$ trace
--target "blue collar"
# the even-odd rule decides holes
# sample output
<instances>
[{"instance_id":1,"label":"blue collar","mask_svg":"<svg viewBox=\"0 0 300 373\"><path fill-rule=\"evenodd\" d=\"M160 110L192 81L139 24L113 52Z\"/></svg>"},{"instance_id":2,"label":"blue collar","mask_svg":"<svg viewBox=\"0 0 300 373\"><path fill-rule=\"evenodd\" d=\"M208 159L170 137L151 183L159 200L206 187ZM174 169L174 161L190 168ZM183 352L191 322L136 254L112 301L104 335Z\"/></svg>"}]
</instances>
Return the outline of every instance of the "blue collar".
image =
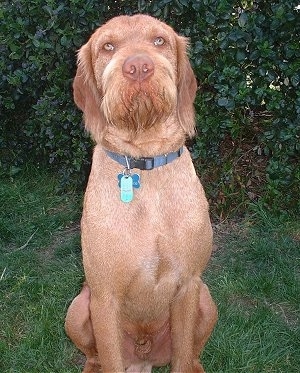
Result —
<instances>
[{"instance_id":1,"label":"blue collar","mask_svg":"<svg viewBox=\"0 0 300 373\"><path fill-rule=\"evenodd\" d=\"M105 150L106 154L115 161L127 168L131 169L136 168L142 170L151 170L158 167L165 165L171 162L181 156L183 152L183 146L179 150L165 154L153 157L147 157L135 158L128 156L123 155L109 151L110 150Z\"/></svg>"}]
</instances>

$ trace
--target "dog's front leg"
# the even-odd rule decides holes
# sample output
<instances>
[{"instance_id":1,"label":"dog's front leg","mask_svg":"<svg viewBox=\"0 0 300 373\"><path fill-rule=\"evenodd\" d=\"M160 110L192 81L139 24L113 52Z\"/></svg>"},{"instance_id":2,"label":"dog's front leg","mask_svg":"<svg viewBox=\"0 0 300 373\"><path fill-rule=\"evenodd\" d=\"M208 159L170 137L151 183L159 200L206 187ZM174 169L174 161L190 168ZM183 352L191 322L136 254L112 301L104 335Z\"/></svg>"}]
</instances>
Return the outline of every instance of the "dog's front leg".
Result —
<instances>
[{"instance_id":1,"label":"dog's front leg","mask_svg":"<svg viewBox=\"0 0 300 373\"><path fill-rule=\"evenodd\" d=\"M204 373L204 371L200 364L194 356L194 335L197 321L199 300L199 291L201 284L200 278L194 277L181 287L172 304L171 309L171 327L172 349L172 357L171 361L172 369L172 373Z\"/></svg>"},{"instance_id":2,"label":"dog's front leg","mask_svg":"<svg viewBox=\"0 0 300 373\"><path fill-rule=\"evenodd\" d=\"M95 296L91 295L91 302L90 306L92 322L100 364L102 369L102 373L118 373L124 372L121 349L121 339L119 322L118 311L118 304L112 295L105 294L105 296L96 294Z\"/></svg>"}]
</instances>

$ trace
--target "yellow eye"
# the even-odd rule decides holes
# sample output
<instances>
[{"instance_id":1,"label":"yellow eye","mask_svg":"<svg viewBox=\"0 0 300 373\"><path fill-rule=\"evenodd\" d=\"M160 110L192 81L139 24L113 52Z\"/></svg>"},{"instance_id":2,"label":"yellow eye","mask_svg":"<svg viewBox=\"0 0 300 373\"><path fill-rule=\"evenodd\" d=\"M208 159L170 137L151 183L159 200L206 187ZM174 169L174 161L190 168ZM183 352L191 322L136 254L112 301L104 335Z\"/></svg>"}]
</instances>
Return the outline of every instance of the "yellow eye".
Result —
<instances>
[{"instance_id":1,"label":"yellow eye","mask_svg":"<svg viewBox=\"0 0 300 373\"><path fill-rule=\"evenodd\" d=\"M113 51L115 47L114 46L113 44L109 43L105 43L103 47L105 50L109 51Z\"/></svg>"},{"instance_id":2,"label":"yellow eye","mask_svg":"<svg viewBox=\"0 0 300 373\"><path fill-rule=\"evenodd\" d=\"M165 42L165 40L161 37L157 37L154 41L154 45L159 46L163 45Z\"/></svg>"}]
</instances>

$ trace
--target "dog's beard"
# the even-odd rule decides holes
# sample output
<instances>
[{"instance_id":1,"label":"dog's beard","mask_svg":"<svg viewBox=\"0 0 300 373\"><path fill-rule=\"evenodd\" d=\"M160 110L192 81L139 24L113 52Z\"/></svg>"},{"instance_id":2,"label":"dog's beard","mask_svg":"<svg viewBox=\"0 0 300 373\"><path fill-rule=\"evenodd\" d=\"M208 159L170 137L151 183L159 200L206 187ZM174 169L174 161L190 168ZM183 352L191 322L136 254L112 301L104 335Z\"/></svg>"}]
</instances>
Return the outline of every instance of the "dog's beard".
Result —
<instances>
[{"instance_id":1,"label":"dog's beard","mask_svg":"<svg viewBox=\"0 0 300 373\"><path fill-rule=\"evenodd\" d=\"M164 122L168 118L175 108L177 97L177 92L176 88L169 79L166 79L169 84L162 86L153 82L135 82L123 83L123 85L118 85L110 84L104 94L101 108L107 120L111 125L120 126L134 132L138 132L146 130L154 126L155 124Z\"/></svg>"}]
</instances>

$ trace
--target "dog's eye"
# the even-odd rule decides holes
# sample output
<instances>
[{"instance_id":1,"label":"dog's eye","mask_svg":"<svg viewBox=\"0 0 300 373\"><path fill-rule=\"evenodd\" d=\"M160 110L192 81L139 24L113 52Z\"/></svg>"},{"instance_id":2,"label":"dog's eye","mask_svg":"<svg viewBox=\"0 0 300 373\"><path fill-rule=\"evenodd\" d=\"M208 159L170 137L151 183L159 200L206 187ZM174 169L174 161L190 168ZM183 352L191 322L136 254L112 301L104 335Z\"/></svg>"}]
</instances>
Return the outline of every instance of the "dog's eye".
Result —
<instances>
[{"instance_id":1,"label":"dog's eye","mask_svg":"<svg viewBox=\"0 0 300 373\"><path fill-rule=\"evenodd\" d=\"M103 46L104 49L108 51L113 51L115 47L114 46L113 44L109 43L105 43Z\"/></svg>"},{"instance_id":2,"label":"dog's eye","mask_svg":"<svg viewBox=\"0 0 300 373\"><path fill-rule=\"evenodd\" d=\"M154 41L154 45L159 46L163 45L165 42L165 40L161 37L157 37Z\"/></svg>"}]
</instances>

